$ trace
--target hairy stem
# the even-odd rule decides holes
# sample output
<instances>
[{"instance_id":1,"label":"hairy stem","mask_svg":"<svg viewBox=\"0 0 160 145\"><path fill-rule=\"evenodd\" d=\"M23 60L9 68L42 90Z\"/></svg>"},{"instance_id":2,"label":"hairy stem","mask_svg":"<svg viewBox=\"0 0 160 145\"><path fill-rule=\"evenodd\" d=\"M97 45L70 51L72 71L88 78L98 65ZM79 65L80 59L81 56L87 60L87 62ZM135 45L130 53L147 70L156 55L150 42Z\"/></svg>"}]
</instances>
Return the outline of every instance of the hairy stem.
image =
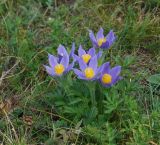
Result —
<instances>
[{"instance_id":1,"label":"hairy stem","mask_svg":"<svg viewBox=\"0 0 160 145\"><path fill-rule=\"evenodd\" d=\"M91 99L92 107L96 107L97 103L96 102L95 89L95 82L89 82L87 83L90 93Z\"/></svg>"}]
</instances>

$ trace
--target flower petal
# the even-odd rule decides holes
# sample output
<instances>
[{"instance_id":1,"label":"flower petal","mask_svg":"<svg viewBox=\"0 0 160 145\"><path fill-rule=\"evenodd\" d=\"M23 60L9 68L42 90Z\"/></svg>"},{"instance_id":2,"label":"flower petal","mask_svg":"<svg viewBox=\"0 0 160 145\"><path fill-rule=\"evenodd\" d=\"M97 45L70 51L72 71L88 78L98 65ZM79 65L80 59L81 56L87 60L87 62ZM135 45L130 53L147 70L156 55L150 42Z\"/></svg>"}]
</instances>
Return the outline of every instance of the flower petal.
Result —
<instances>
[{"instance_id":1,"label":"flower petal","mask_svg":"<svg viewBox=\"0 0 160 145\"><path fill-rule=\"evenodd\" d=\"M71 64L69 64L68 68L64 71L67 72L71 70L71 68L72 70L75 62L74 60Z\"/></svg>"},{"instance_id":2,"label":"flower petal","mask_svg":"<svg viewBox=\"0 0 160 145\"><path fill-rule=\"evenodd\" d=\"M43 65L45 68L47 72L50 76L55 76L54 69L48 66L44 65Z\"/></svg>"},{"instance_id":3,"label":"flower petal","mask_svg":"<svg viewBox=\"0 0 160 145\"><path fill-rule=\"evenodd\" d=\"M73 41L71 51L69 55L70 58L74 56L73 55L75 51L75 43Z\"/></svg>"},{"instance_id":4,"label":"flower petal","mask_svg":"<svg viewBox=\"0 0 160 145\"><path fill-rule=\"evenodd\" d=\"M104 70L104 65L103 65L99 67L98 67L95 74L96 74L95 77L97 79L99 79L100 78L102 74L101 75L103 68Z\"/></svg>"},{"instance_id":5,"label":"flower petal","mask_svg":"<svg viewBox=\"0 0 160 145\"><path fill-rule=\"evenodd\" d=\"M98 32L97 31L96 39L98 40L102 38L104 38L103 32L103 28L100 28Z\"/></svg>"},{"instance_id":6,"label":"flower petal","mask_svg":"<svg viewBox=\"0 0 160 145\"><path fill-rule=\"evenodd\" d=\"M74 61L78 61L80 58L80 57L74 54L72 55L74 56L72 56L74 60Z\"/></svg>"},{"instance_id":7,"label":"flower petal","mask_svg":"<svg viewBox=\"0 0 160 145\"><path fill-rule=\"evenodd\" d=\"M96 52L95 48L90 48L88 52L88 53L92 58L94 56Z\"/></svg>"},{"instance_id":8,"label":"flower petal","mask_svg":"<svg viewBox=\"0 0 160 145\"><path fill-rule=\"evenodd\" d=\"M58 61L56 62L60 63L63 57L63 56L58 54L58 60L57 58Z\"/></svg>"},{"instance_id":9,"label":"flower petal","mask_svg":"<svg viewBox=\"0 0 160 145\"><path fill-rule=\"evenodd\" d=\"M102 56L103 52L104 51L99 51L97 54L97 59L98 59Z\"/></svg>"},{"instance_id":10,"label":"flower petal","mask_svg":"<svg viewBox=\"0 0 160 145\"><path fill-rule=\"evenodd\" d=\"M115 67L111 69L109 73L113 76L116 77L120 74L121 70L121 66L115 66Z\"/></svg>"},{"instance_id":11,"label":"flower petal","mask_svg":"<svg viewBox=\"0 0 160 145\"><path fill-rule=\"evenodd\" d=\"M62 56L68 55L68 54L64 46L60 44L58 48L58 54Z\"/></svg>"},{"instance_id":12,"label":"flower petal","mask_svg":"<svg viewBox=\"0 0 160 145\"><path fill-rule=\"evenodd\" d=\"M108 39L106 42L101 45L101 48L108 49L110 46Z\"/></svg>"},{"instance_id":13,"label":"flower petal","mask_svg":"<svg viewBox=\"0 0 160 145\"><path fill-rule=\"evenodd\" d=\"M68 67L69 63L69 58L68 54L64 56L63 56L60 63L61 64L65 67L65 69Z\"/></svg>"},{"instance_id":14,"label":"flower petal","mask_svg":"<svg viewBox=\"0 0 160 145\"><path fill-rule=\"evenodd\" d=\"M105 87L111 87L112 86L111 82L110 84L103 84L103 83L101 84Z\"/></svg>"},{"instance_id":15,"label":"flower petal","mask_svg":"<svg viewBox=\"0 0 160 145\"><path fill-rule=\"evenodd\" d=\"M102 74L107 73L109 73L110 69L110 64L111 63L107 62L103 64L102 67Z\"/></svg>"},{"instance_id":16,"label":"flower petal","mask_svg":"<svg viewBox=\"0 0 160 145\"><path fill-rule=\"evenodd\" d=\"M82 79L86 79L84 76L83 72L81 72L81 71L77 69L73 69L75 74L79 77L78 78Z\"/></svg>"},{"instance_id":17,"label":"flower petal","mask_svg":"<svg viewBox=\"0 0 160 145\"><path fill-rule=\"evenodd\" d=\"M98 46L97 41L92 30L89 30L89 35L90 39L92 42L94 46Z\"/></svg>"},{"instance_id":18,"label":"flower petal","mask_svg":"<svg viewBox=\"0 0 160 145\"><path fill-rule=\"evenodd\" d=\"M53 69L57 63L57 57L54 56L50 54L48 54L49 64Z\"/></svg>"},{"instance_id":19,"label":"flower petal","mask_svg":"<svg viewBox=\"0 0 160 145\"><path fill-rule=\"evenodd\" d=\"M111 83L112 85L116 84L119 80L121 80L122 77L118 76L117 77L113 79Z\"/></svg>"},{"instance_id":20,"label":"flower petal","mask_svg":"<svg viewBox=\"0 0 160 145\"><path fill-rule=\"evenodd\" d=\"M109 47L113 44L116 39L116 37L113 31L114 30L109 30L111 31L107 34L106 39L107 41L109 46L107 47Z\"/></svg>"},{"instance_id":21,"label":"flower petal","mask_svg":"<svg viewBox=\"0 0 160 145\"><path fill-rule=\"evenodd\" d=\"M79 57L80 57L85 54L86 54L85 50L83 49L81 45L80 44L78 51L78 53Z\"/></svg>"},{"instance_id":22,"label":"flower petal","mask_svg":"<svg viewBox=\"0 0 160 145\"><path fill-rule=\"evenodd\" d=\"M111 84L114 84L118 81L120 72L121 72L121 66L116 66L110 70L109 73L112 77L112 81Z\"/></svg>"},{"instance_id":23,"label":"flower petal","mask_svg":"<svg viewBox=\"0 0 160 145\"><path fill-rule=\"evenodd\" d=\"M97 56L95 55L96 56L92 57L89 63L89 67L93 68L93 69L96 73L97 67Z\"/></svg>"},{"instance_id":24,"label":"flower petal","mask_svg":"<svg viewBox=\"0 0 160 145\"><path fill-rule=\"evenodd\" d=\"M84 62L82 58L79 58L78 60L80 69L83 71L87 68L87 64Z\"/></svg>"}]
</instances>

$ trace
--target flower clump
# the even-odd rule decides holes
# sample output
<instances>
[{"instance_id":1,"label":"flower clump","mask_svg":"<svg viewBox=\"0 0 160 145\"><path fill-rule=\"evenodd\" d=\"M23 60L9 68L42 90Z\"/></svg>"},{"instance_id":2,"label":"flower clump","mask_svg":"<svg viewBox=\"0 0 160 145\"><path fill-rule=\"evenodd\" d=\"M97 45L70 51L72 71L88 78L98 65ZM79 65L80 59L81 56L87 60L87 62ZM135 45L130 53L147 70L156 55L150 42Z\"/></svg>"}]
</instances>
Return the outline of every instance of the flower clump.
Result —
<instances>
[{"instance_id":1,"label":"flower clump","mask_svg":"<svg viewBox=\"0 0 160 145\"><path fill-rule=\"evenodd\" d=\"M73 42L72 48L70 53L68 53L66 49L63 45L59 45L57 53L59 54L56 56L49 54L48 57L49 62L49 66L44 65L45 68L48 74L53 77L56 76L61 76L67 73L72 70L73 70L79 79L90 81L99 81L105 87L109 87L113 85L119 80L121 79L120 74L121 70L121 66L116 66L112 68L110 67L110 63L108 62L103 63L105 64L98 65L98 60L101 59L101 58L103 54L103 50L110 48L116 39L116 37L113 31L112 30L106 35L108 36L104 36L102 27L101 27L96 36L96 38L93 32L94 31L89 30L89 36L91 41L93 45L94 46L87 51L83 49L81 45L80 45L78 50L78 54L75 53L75 45ZM79 65L74 65L77 64Z\"/></svg>"}]
</instances>

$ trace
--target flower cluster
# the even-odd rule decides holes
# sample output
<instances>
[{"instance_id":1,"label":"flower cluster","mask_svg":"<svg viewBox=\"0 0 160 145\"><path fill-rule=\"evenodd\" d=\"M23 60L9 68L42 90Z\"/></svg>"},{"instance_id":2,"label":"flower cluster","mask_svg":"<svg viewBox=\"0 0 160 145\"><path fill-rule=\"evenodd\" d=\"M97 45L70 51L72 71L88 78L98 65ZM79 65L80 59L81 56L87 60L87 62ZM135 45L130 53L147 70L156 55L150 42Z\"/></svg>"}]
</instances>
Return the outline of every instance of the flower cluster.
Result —
<instances>
[{"instance_id":1,"label":"flower cluster","mask_svg":"<svg viewBox=\"0 0 160 145\"><path fill-rule=\"evenodd\" d=\"M91 41L93 45L94 46L87 51L84 50L80 44L78 51L78 54L75 54L75 45L73 42L72 47L72 48L70 53L68 53L63 45L59 45L58 50L58 56L54 56L50 54L48 56L49 62L49 66L44 65L48 74L52 76L61 76L70 71L72 69L79 79L87 80L90 81L97 80L102 83L103 87L109 87L115 84L121 78L119 75L121 71L121 66L116 66L112 68L110 68L110 63L108 62L105 63L100 66L98 66L98 59L100 59L102 55L102 50L107 49L113 44L116 38L114 32L111 30L106 37L104 36L102 27L100 29L95 37L94 33L90 29L89 34L89 36ZM78 63L79 69L75 67L74 67L76 63ZM95 48L102 48L101 50ZM69 61L73 60L72 61L72 62Z\"/></svg>"}]
</instances>

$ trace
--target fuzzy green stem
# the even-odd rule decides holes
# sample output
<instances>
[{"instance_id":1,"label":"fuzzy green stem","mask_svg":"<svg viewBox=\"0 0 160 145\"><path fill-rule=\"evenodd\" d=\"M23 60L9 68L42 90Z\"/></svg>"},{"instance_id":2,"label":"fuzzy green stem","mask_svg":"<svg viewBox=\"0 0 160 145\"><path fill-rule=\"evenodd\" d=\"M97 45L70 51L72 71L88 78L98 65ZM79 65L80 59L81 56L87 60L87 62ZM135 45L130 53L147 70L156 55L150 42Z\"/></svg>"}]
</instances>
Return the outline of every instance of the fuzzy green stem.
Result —
<instances>
[{"instance_id":1,"label":"fuzzy green stem","mask_svg":"<svg viewBox=\"0 0 160 145\"><path fill-rule=\"evenodd\" d=\"M103 89L102 87L99 83L98 87L99 93L99 103L98 107L100 114L103 114L103 104L104 96L103 91L104 87Z\"/></svg>"},{"instance_id":2,"label":"fuzzy green stem","mask_svg":"<svg viewBox=\"0 0 160 145\"><path fill-rule=\"evenodd\" d=\"M87 83L88 87L88 88L90 92L91 99L92 107L96 107L97 103L96 102L95 89L95 82L89 82Z\"/></svg>"}]
</instances>

